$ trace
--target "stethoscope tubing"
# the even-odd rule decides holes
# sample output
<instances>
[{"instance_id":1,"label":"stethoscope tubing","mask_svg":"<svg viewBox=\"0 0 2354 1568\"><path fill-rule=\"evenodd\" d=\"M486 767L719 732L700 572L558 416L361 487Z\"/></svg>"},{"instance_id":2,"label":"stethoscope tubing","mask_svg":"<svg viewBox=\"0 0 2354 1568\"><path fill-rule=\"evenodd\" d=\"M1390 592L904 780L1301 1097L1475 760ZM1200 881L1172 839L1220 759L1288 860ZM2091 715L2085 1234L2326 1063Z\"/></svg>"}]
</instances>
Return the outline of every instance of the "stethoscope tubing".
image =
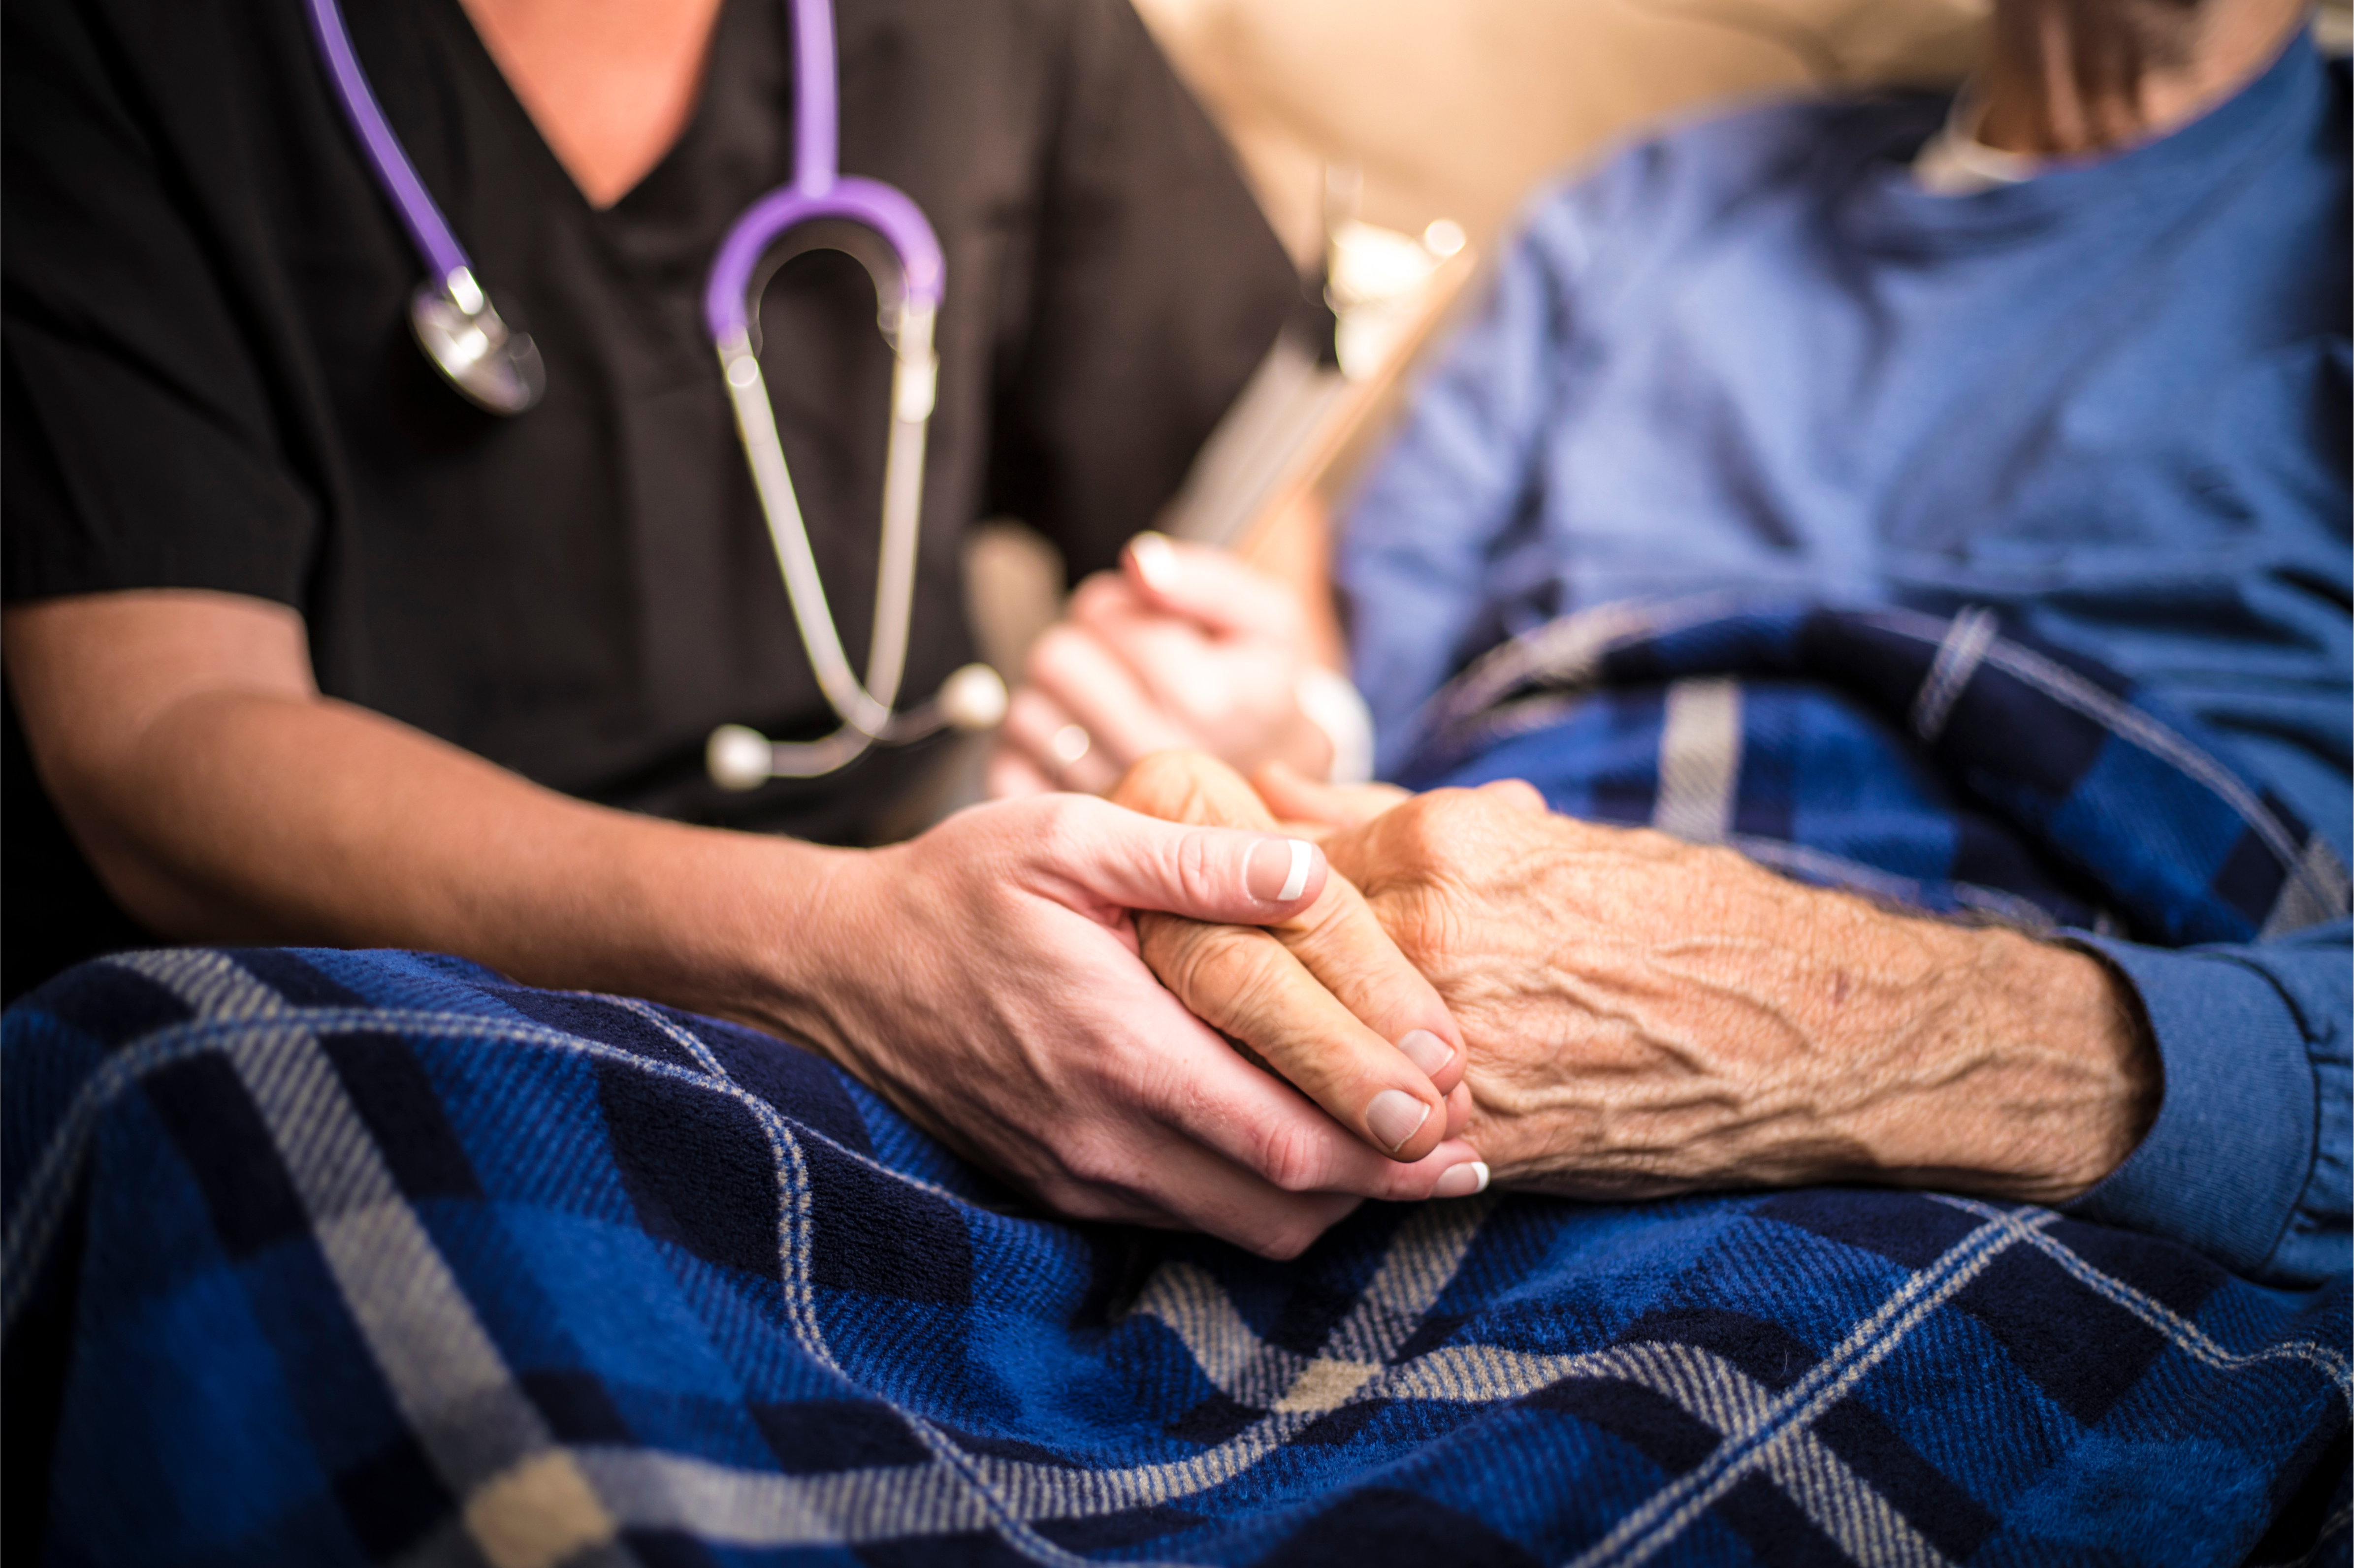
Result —
<instances>
[{"instance_id":1,"label":"stethoscope tubing","mask_svg":"<svg viewBox=\"0 0 2354 1568\"><path fill-rule=\"evenodd\" d=\"M904 743L934 733L951 720L940 697L907 715L894 712L910 644L927 437L937 394L936 321L944 295L945 261L937 236L915 201L889 185L838 174L839 112L832 0L790 0L795 84L794 174L790 183L762 196L731 226L716 256L704 294L705 317L805 654L841 728L813 743L772 742L735 726L715 732L710 750L714 778L738 789L769 777L810 777L834 771L877 742ZM851 666L825 593L753 343L755 279L763 259L794 228L825 220L849 221L879 236L894 265L882 270L860 254L877 288L879 325L895 355L873 634L864 681ZM388 124L358 61L336 0L305 0L317 47L364 151L432 276L438 300L420 298L411 306L426 352L462 392L495 413L516 414L537 399L541 376L535 345L501 323L463 250ZM498 353L525 363L501 386L479 360ZM769 747L766 769L746 761L746 744ZM964 701L967 711L987 711L990 701Z\"/></svg>"},{"instance_id":2,"label":"stethoscope tubing","mask_svg":"<svg viewBox=\"0 0 2354 1568\"><path fill-rule=\"evenodd\" d=\"M336 0L307 0L305 7L317 45L363 149L437 284L461 270L472 277L472 261L429 196L385 116L355 54Z\"/></svg>"}]
</instances>

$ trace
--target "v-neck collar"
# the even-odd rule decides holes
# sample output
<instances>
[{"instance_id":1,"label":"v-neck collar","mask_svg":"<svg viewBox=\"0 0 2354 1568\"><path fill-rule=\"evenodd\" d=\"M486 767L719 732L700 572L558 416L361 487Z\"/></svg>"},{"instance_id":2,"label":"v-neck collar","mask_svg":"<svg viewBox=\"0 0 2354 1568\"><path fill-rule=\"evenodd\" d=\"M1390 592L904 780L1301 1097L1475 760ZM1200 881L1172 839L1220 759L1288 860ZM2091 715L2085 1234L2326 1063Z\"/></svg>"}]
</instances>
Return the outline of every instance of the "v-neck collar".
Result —
<instances>
[{"instance_id":1,"label":"v-neck collar","mask_svg":"<svg viewBox=\"0 0 2354 1568\"><path fill-rule=\"evenodd\" d=\"M678 134L652 166L612 203L601 207L592 202L566 168L458 0L439 0L442 26L458 69L474 79L477 90L503 122L527 177L538 183L561 207L642 263L662 260L641 252L668 249L656 237L661 230L705 228L709 223L701 167L717 152L719 164L781 165L790 134L780 135L775 148L716 147L716 143L743 140L723 134L722 121L740 125L746 117L726 112L739 97L779 95L782 103L790 102L790 82L783 67L780 25L769 0L720 0L694 105ZM722 197L730 214L757 196L769 170L743 167L748 187ZM768 124L787 125L790 116L758 117ZM718 237L698 236L706 247Z\"/></svg>"}]
</instances>

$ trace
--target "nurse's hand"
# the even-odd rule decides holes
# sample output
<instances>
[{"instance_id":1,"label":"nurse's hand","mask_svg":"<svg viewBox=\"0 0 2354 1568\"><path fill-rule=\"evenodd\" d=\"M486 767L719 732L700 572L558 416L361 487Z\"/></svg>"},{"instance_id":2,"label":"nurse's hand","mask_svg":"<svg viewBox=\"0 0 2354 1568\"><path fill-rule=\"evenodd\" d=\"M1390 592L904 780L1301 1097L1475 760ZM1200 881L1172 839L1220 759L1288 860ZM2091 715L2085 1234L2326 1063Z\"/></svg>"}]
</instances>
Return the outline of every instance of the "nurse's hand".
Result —
<instances>
[{"instance_id":1,"label":"nurse's hand","mask_svg":"<svg viewBox=\"0 0 2354 1568\"><path fill-rule=\"evenodd\" d=\"M1437 993L1398 951L1354 887L1336 875L1298 912L1264 923L1227 924L1156 912L1137 916L1142 956L1179 999L1263 1065L1287 1079L1375 1148L1410 1152L1430 1139L1460 1135L1470 1113L1462 1035ZM1215 759L1197 753L1166 751L1137 764L1112 792L1115 802L1173 821L1274 832L1278 826L1248 782ZM1437 1196L1464 1196L1485 1188L1485 1166L1474 1166L1443 1181ZM1421 1076L1405 1070L1403 1055L1447 1097L1441 1104L1418 1096Z\"/></svg>"},{"instance_id":2,"label":"nurse's hand","mask_svg":"<svg viewBox=\"0 0 2354 1568\"><path fill-rule=\"evenodd\" d=\"M1276 761L1320 779L1332 763L1331 742L1299 707L1297 683L1310 664L1307 619L1290 588L1225 553L1148 534L1130 542L1119 570L1091 576L1074 594L1066 618L1039 638L1012 703L987 778L991 796L1009 799L1059 789L1104 794L1140 758L1178 748L1205 752L1246 771Z\"/></svg>"},{"instance_id":3,"label":"nurse's hand","mask_svg":"<svg viewBox=\"0 0 2354 1568\"><path fill-rule=\"evenodd\" d=\"M1082 795L1058 794L970 809L904 846L831 855L777 938L780 990L732 1010L822 1050L943 1141L1067 1214L1204 1229L1271 1257L1295 1255L1363 1199L1428 1198L1448 1171L1478 1160L1468 1145L1446 1139L1446 1115L1424 1117L1391 1158L1240 1055L1158 983L1138 957L1137 909L1242 926L1290 918L1320 905L1329 881L1320 853L1306 850L1306 879L1284 899L1296 852L1282 835L1165 823ZM1407 1057L1376 1041L1388 1058L1360 1086L1437 1108L1445 1097Z\"/></svg>"}]
</instances>

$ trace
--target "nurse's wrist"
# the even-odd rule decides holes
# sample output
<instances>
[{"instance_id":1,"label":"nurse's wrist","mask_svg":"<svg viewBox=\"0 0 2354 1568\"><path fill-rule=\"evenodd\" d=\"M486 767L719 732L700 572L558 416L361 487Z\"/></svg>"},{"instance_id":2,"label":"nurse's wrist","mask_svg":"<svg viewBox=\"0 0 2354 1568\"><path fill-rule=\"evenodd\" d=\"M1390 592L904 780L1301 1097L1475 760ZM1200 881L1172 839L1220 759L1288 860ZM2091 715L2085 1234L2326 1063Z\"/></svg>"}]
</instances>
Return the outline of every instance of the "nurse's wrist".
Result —
<instances>
[{"instance_id":1,"label":"nurse's wrist","mask_svg":"<svg viewBox=\"0 0 2354 1568\"><path fill-rule=\"evenodd\" d=\"M694 906L673 932L700 1010L745 1022L811 1049L846 1066L840 1019L855 970L840 938L845 928L864 924L850 911L874 852L848 850L763 835L706 830Z\"/></svg>"}]
</instances>

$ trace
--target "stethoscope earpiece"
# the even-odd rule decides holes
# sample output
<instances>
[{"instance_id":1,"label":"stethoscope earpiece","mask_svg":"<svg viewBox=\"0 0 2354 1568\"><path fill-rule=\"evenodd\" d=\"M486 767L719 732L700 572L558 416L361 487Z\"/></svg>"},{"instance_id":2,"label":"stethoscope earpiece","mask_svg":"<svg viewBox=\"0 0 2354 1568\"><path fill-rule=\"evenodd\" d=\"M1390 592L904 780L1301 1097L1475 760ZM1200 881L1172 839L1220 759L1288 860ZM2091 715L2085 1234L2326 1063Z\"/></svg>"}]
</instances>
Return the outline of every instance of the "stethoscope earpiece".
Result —
<instances>
[{"instance_id":1,"label":"stethoscope earpiece","mask_svg":"<svg viewBox=\"0 0 2354 1568\"><path fill-rule=\"evenodd\" d=\"M748 208L724 238L705 289L705 314L801 641L821 690L842 726L816 742L774 742L744 726L721 726L705 747L708 773L724 789L747 790L777 777L812 777L843 768L875 744L906 744L949 726L972 731L994 726L1009 705L1003 682L987 666L969 665L953 673L930 703L903 715L894 710L910 642L926 440L938 385L932 334L944 293L944 262L936 234L912 198L886 185L838 174L834 24L829 0L790 0L795 88L794 178ZM835 626L783 454L751 335L757 294L769 274L759 264L794 228L822 221L848 221L881 238L887 259L852 249L876 281L882 329L895 357L872 643L864 676L852 668ZM489 412L514 416L535 406L546 387L545 367L532 337L504 323L384 116L355 53L336 0L307 0L314 37L351 124L433 281L411 296L410 322L420 347L460 392Z\"/></svg>"},{"instance_id":2,"label":"stethoscope earpiece","mask_svg":"<svg viewBox=\"0 0 2354 1568\"><path fill-rule=\"evenodd\" d=\"M1011 702L1007 687L998 672L988 664L976 662L965 665L952 673L940 688L933 703L945 724L965 733L978 733L994 729L1004 720Z\"/></svg>"},{"instance_id":3,"label":"stethoscope earpiece","mask_svg":"<svg viewBox=\"0 0 2354 1568\"><path fill-rule=\"evenodd\" d=\"M714 728L707 740L705 757L706 771L719 788L734 791L747 791L762 786L773 779L772 745L765 736L748 726L729 723Z\"/></svg>"}]
</instances>

